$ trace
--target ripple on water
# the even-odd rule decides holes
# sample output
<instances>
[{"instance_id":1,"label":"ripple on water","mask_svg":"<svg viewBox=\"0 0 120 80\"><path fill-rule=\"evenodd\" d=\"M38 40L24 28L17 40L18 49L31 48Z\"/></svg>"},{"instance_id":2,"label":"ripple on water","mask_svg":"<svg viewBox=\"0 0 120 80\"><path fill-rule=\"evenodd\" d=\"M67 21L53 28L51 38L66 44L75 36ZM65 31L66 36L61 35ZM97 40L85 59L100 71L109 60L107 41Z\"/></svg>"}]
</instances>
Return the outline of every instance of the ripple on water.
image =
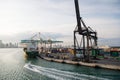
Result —
<instances>
[{"instance_id":1,"label":"ripple on water","mask_svg":"<svg viewBox=\"0 0 120 80\"><path fill-rule=\"evenodd\" d=\"M101 80L108 80L110 79L98 77L84 74L79 74L74 72L64 71L59 70L52 68L48 68L39 66L33 65L29 63L27 64L23 67L27 68L27 69L40 74L44 76L46 76L53 79L60 80L96 80L94 79Z\"/></svg>"}]
</instances>

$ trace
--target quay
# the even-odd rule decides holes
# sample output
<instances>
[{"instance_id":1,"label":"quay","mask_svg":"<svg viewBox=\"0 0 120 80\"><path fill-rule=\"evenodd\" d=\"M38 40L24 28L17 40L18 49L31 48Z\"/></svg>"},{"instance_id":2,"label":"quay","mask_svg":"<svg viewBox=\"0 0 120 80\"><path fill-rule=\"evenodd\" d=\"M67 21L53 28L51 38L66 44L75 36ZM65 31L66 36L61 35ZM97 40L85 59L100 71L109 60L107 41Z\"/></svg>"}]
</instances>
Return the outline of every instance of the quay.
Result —
<instances>
[{"instance_id":1,"label":"quay","mask_svg":"<svg viewBox=\"0 0 120 80\"><path fill-rule=\"evenodd\" d=\"M112 64L112 61L111 64L109 64L103 61L101 62L97 61L99 62L92 62L90 63L79 61L66 60L62 59L56 59L48 57L41 57L42 59L53 62L63 63L76 65L83 66L91 67L96 68L102 68L114 70L119 70L120 72L120 61L117 62L117 64Z\"/></svg>"}]
</instances>

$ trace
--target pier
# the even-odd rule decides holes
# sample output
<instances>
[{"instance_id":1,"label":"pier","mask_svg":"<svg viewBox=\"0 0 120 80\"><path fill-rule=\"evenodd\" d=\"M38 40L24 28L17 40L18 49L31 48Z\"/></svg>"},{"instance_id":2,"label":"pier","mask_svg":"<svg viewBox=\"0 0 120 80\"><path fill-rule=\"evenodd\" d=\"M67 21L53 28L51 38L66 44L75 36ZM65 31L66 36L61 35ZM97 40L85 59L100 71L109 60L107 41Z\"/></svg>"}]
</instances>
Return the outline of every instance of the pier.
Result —
<instances>
[{"instance_id":1,"label":"pier","mask_svg":"<svg viewBox=\"0 0 120 80\"><path fill-rule=\"evenodd\" d=\"M89 63L81 61L76 61L68 60L60 59L56 59L48 57L43 57L41 56L42 59L53 62L63 63L75 65L82 66L84 66L96 68L101 68L115 70L119 70L120 72L120 61L114 62L109 62L109 60L104 61L102 60L92 61L94 62Z\"/></svg>"}]
</instances>

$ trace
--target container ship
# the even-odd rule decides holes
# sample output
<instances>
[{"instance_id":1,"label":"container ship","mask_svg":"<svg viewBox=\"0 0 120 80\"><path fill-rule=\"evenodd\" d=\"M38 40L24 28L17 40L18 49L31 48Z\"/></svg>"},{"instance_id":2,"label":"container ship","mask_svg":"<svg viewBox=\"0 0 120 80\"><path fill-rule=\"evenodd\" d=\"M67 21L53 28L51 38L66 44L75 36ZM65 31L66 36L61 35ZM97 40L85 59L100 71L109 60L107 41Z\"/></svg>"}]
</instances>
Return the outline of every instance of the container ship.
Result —
<instances>
[{"instance_id":1,"label":"container ship","mask_svg":"<svg viewBox=\"0 0 120 80\"><path fill-rule=\"evenodd\" d=\"M38 56L39 52L38 50L37 41L35 40L21 40L21 43L25 45L23 49L24 53L25 51L25 56L32 58L36 58L34 57Z\"/></svg>"}]
</instances>

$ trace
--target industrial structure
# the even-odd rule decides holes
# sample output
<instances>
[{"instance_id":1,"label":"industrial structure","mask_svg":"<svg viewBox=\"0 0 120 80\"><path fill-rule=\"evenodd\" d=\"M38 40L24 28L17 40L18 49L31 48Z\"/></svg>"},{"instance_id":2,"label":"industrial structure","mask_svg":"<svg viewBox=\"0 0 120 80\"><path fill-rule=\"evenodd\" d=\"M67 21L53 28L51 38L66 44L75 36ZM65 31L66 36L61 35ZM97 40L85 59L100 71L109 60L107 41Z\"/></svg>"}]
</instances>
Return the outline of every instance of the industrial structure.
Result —
<instances>
[{"instance_id":1,"label":"industrial structure","mask_svg":"<svg viewBox=\"0 0 120 80\"><path fill-rule=\"evenodd\" d=\"M77 21L77 25L74 31L74 51L75 57L77 52L77 51L81 51L84 56L85 61L90 61L90 53L93 51L95 51L96 54L97 51L97 38L98 40L97 36L97 32L92 30L93 29L88 26L87 27L83 20L81 16L80 17L79 5L78 0L74 0L75 5L76 17ZM79 36L81 36L80 39L81 37L81 41L79 40L78 39Z\"/></svg>"}]
</instances>

